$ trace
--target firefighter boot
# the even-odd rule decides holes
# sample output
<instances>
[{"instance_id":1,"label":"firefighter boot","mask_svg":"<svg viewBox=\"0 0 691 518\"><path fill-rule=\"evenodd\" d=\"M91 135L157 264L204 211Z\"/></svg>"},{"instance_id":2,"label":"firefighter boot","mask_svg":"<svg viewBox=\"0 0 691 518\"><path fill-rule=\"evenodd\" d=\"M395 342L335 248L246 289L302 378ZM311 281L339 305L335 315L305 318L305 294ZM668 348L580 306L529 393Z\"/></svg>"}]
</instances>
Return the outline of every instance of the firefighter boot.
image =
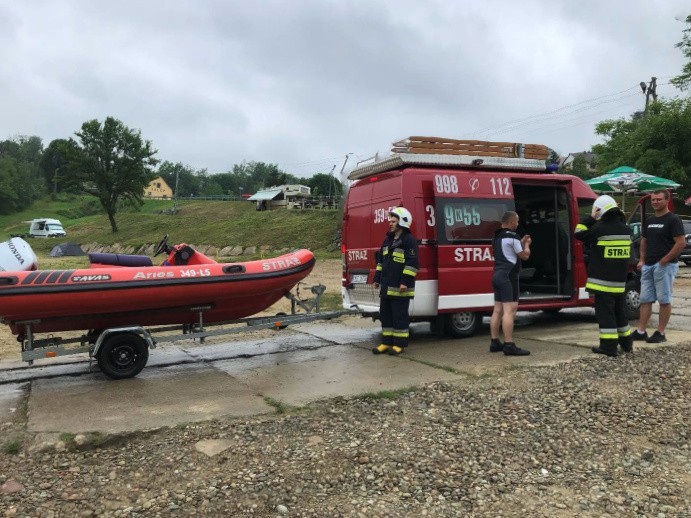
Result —
<instances>
[{"instance_id":1,"label":"firefighter boot","mask_svg":"<svg viewBox=\"0 0 691 518\"><path fill-rule=\"evenodd\" d=\"M618 356L617 347L617 342L614 343L601 341L600 346L592 348L592 352L599 354L603 354L610 357L614 357Z\"/></svg>"},{"instance_id":2,"label":"firefighter boot","mask_svg":"<svg viewBox=\"0 0 691 518\"><path fill-rule=\"evenodd\" d=\"M632 353L633 351L633 341L630 335L628 336L619 338L619 344L621 347L623 352L628 353Z\"/></svg>"},{"instance_id":3,"label":"firefighter boot","mask_svg":"<svg viewBox=\"0 0 691 518\"><path fill-rule=\"evenodd\" d=\"M404 348L399 346L394 345L394 346L391 347L388 352L389 355L397 355L401 354L404 350Z\"/></svg>"},{"instance_id":4,"label":"firefighter boot","mask_svg":"<svg viewBox=\"0 0 691 518\"><path fill-rule=\"evenodd\" d=\"M373 354L383 354L389 351L390 347L389 345L381 344L376 347L372 349Z\"/></svg>"}]
</instances>

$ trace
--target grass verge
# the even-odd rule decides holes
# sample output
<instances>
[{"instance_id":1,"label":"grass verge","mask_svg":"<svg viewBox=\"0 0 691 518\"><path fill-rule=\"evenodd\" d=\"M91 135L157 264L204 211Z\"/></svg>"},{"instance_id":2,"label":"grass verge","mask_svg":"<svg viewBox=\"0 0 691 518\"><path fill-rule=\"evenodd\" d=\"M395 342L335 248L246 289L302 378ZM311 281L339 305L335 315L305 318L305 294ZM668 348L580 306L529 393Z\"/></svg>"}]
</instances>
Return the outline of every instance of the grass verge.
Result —
<instances>
[{"instance_id":1,"label":"grass verge","mask_svg":"<svg viewBox=\"0 0 691 518\"><path fill-rule=\"evenodd\" d=\"M3 443L2 447L2 451L6 454L13 454L11 455L17 454L21 451L22 445L22 440L19 438L11 438Z\"/></svg>"}]
</instances>

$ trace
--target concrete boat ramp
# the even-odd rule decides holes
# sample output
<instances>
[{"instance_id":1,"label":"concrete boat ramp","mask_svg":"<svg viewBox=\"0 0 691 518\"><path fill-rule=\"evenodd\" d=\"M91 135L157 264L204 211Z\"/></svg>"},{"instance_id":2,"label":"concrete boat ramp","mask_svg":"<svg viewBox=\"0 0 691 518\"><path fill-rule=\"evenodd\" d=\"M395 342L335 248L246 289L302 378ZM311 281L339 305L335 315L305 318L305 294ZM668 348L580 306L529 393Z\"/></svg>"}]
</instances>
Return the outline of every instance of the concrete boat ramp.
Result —
<instances>
[{"instance_id":1,"label":"concrete boat ramp","mask_svg":"<svg viewBox=\"0 0 691 518\"><path fill-rule=\"evenodd\" d=\"M597 327L592 310L575 310L553 315L538 313L518 314L515 341L532 351L531 357L509 357L488 352L489 334L487 321L476 337L458 340L432 335L427 324L414 324L411 330L411 344L405 354L397 357L372 355L370 348L378 342L379 324L352 315L333 321L296 325L282 331L211 345L181 342L151 350L147 367L135 378L115 381L106 378L86 356L57 358L37 361L30 367L21 362L0 362L0 422L11 420L25 401L30 432L115 433L150 429L229 416L245 416L275 412L278 408L303 406L320 399L394 390L441 381L452 381L479 375L486 375L517 367L530 369L586 357L594 361L611 361L592 354L589 349L597 343ZM666 346L691 338L688 314L673 317Z\"/></svg>"}]
</instances>

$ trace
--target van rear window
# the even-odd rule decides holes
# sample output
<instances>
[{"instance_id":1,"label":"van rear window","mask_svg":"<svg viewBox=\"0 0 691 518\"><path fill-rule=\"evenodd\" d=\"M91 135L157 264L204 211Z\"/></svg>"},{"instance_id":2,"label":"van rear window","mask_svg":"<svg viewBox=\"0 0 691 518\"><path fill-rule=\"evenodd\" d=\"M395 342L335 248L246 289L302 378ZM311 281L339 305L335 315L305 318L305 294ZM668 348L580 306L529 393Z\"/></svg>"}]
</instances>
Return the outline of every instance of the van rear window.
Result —
<instances>
[{"instance_id":1,"label":"van rear window","mask_svg":"<svg viewBox=\"0 0 691 518\"><path fill-rule=\"evenodd\" d=\"M501 218L506 210L515 210L513 200L509 199L485 200L477 199L462 199L458 198L448 199L437 198L438 232L441 244L457 244L467 242L488 242L492 240L495 232L501 225Z\"/></svg>"}]
</instances>

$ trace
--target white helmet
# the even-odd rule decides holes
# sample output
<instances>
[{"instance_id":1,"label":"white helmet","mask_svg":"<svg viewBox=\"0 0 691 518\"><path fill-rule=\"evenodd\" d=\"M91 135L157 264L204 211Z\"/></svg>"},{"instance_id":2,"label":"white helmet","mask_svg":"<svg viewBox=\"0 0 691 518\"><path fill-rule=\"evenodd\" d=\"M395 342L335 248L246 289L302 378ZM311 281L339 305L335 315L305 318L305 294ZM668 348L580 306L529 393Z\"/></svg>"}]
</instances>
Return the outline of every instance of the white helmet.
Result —
<instances>
[{"instance_id":1,"label":"white helmet","mask_svg":"<svg viewBox=\"0 0 691 518\"><path fill-rule=\"evenodd\" d=\"M398 220L398 226L403 228L410 229L412 222L412 215L408 210L403 207L396 207L389 212L389 215L395 216Z\"/></svg>"},{"instance_id":2,"label":"white helmet","mask_svg":"<svg viewBox=\"0 0 691 518\"><path fill-rule=\"evenodd\" d=\"M599 220L606 212L613 208L617 208L617 203L611 196L607 195L600 195L595 201L593 205L593 211L595 215L595 218Z\"/></svg>"}]
</instances>

